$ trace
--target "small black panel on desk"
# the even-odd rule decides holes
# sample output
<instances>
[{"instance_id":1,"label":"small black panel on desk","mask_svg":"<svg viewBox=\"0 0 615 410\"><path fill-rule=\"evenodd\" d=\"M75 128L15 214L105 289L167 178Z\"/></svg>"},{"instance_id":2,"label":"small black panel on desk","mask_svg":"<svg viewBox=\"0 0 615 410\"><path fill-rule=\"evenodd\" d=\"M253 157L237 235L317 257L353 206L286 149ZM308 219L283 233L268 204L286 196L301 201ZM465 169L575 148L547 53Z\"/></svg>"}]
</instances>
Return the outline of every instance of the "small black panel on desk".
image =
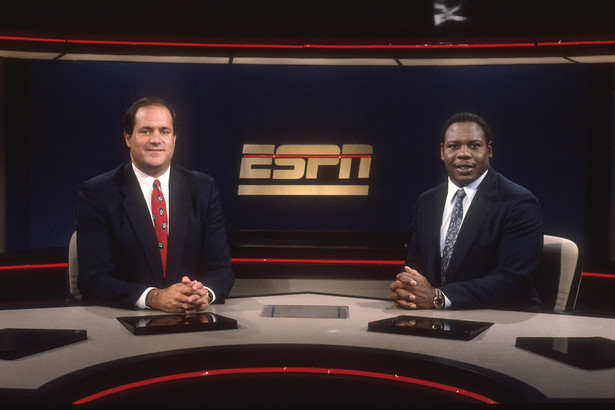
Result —
<instances>
[{"instance_id":1,"label":"small black panel on desk","mask_svg":"<svg viewBox=\"0 0 615 410\"><path fill-rule=\"evenodd\" d=\"M615 341L600 337L517 337L515 346L520 348L543 356L587 370L601 369L615 367Z\"/></svg>"},{"instance_id":2,"label":"small black panel on desk","mask_svg":"<svg viewBox=\"0 0 615 410\"><path fill-rule=\"evenodd\" d=\"M347 306L335 306L313 305L265 305L260 313L260 317L285 318L317 318L340 319L345 319L349 317L349 310Z\"/></svg>"},{"instance_id":3,"label":"small black panel on desk","mask_svg":"<svg viewBox=\"0 0 615 410\"><path fill-rule=\"evenodd\" d=\"M141 316L119 317L116 319L125 326L129 331L135 335L142 335L161 334L217 330L232 329L238 329L237 320L208 312L201 312L203 313L185 314L161 315Z\"/></svg>"},{"instance_id":4,"label":"small black panel on desk","mask_svg":"<svg viewBox=\"0 0 615 410\"><path fill-rule=\"evenodd\" d=\"M421 317L405 315L395 317L369 322L368 327L368 331L411 335L460 340L470 340L490 327L494 323L486 322L480 322L460 320Z\"/></svg>"},{"instance_id":5,"label":"small black panel on desk","mask_svg":"<svg viewBox=\"0 0 615 410\"><path fill-rule=\"evenodd\" d=\"M0 329L0 359L8 360L12 360L60 347L87 339L87 330L58 329L33 329L11 328Z\"/></svg>"}]
</instances>

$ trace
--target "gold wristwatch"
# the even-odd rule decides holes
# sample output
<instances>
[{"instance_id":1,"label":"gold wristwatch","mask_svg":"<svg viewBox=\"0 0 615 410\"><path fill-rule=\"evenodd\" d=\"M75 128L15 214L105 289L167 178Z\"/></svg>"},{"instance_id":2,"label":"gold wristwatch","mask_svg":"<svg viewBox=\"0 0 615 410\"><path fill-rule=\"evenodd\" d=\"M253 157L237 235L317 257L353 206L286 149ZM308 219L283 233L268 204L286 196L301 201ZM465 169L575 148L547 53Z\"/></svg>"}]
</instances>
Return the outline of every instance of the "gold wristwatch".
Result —
<instances>
[{"instance_id":1,"label":"gold wristwatch","mask_svg":"<svg viewBox=\"0 0 615 410\"><path fill-rule=\"evenodd\" d=\"M442 310L445 306L445 300L444 296L442 292L439 288L435 288L435 295L433 299L433 303L435 308L439 310Z\"/></svg>"}]
</instances>

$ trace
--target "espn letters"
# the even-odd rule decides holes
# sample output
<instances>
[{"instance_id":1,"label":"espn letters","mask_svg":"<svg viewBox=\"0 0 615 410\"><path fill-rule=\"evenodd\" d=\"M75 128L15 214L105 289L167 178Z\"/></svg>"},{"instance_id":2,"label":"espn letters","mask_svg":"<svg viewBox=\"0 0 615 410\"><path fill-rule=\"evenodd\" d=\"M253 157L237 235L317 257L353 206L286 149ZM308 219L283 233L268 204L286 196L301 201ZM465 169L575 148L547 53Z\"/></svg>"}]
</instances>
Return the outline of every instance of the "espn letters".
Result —
<instances>
[{"instance_id":1,"label":"espn letters","mask_svg":"<svg viewBox=\"0 0 615 410\"><path fill-rule=\"evenodd\" d=\"M369 188L368 181L370 174L373 149L371 145L361 144L345 144L341 146L330 144L291 144L278 146L271 144L244 144L240 169L238 195L318 195L341 196L367 196Z\"/></svg>"}]
</instances>

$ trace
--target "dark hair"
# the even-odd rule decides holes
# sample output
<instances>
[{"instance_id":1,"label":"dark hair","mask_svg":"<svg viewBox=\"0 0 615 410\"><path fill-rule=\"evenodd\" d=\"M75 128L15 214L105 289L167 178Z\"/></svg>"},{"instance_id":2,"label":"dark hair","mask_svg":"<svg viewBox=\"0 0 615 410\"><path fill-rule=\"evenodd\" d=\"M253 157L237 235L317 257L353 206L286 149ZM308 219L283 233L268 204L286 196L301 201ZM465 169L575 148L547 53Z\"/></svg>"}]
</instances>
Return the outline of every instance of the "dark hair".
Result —
<instances>
[{"instance_id":1,"label":"dark hair","mask_svg":"<svg viewBox=\"0 0 615 410\"><path fill-rule=\"evenodd\" d=\"M489 126L483 118L476 114L471 113L467 112L460 112L453 115L447 120L442 128L441 133L441 142L443 143L445 138L445 134L450 126L455 123L466 122L473 122L480 126L483 132L485 140L487 144L491 142L491 135Z\"/></svg>"},{"instance_id":2,"label":"dark hair","mask_svg":"<svg viewBox=\"0 0 615 410\"><path fill-rule=\"evenodd\" d=\"M157 97L145 97L132 104L125 114L123 118L123 123L124 131L131 136L134 130L135 122L135 116L138 110L143 107L156 106L162 106L168 109L171 115L173 128L174 133L176 133L176 114L174 108L167 102Z\"/></svg>"}]
</instances>

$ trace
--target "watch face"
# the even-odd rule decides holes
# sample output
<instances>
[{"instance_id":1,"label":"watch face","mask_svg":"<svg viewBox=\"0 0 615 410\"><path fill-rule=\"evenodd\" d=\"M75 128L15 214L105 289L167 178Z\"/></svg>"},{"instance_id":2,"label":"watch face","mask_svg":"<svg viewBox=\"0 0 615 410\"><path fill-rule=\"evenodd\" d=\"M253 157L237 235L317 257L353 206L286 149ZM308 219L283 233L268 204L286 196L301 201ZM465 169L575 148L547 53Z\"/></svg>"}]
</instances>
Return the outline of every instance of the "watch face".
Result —
<instances>
[{"instance_id":1,"label":"watch face","mask_svg":"<svg viewBox=\"0 0 615 410\"><path fill-rule=\"evenodd\" d=\"M444 307L445 303L444 297L443 296L441 292L436 292L436 296L435 296L433 301L434 305L437 309L441 309Z\"/></svg>"}]
</instances>

